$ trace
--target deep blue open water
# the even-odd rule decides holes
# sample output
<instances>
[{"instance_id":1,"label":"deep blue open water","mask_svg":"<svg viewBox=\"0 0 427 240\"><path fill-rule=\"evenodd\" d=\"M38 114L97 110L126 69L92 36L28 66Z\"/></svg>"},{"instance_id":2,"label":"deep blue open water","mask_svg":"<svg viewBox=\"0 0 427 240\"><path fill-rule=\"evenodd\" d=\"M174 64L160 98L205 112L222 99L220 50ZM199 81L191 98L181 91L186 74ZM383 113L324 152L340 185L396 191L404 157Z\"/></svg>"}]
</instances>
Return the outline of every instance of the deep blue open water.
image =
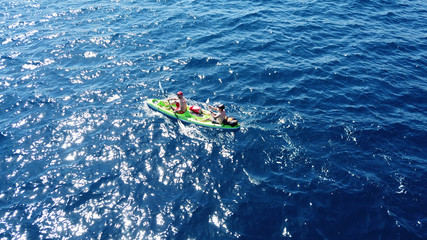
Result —
<instances>
[{"instance_id":1,"label":"deep blue open water","mask_svg":"<svg viewBox=\"0 0 427 240\"><path fill-rule=\"evenodd\" d=\"M172 1L104 0L74 1L44 0L12 1L0 2L0 239L403 239L427 239L427 2L423 0L354 0L332 1L324 0ZM181 124L148 108L144 102L148 98L162 98L159 81L169 97L181 89L191 103L204 106L205 102L225 104L228 115L240 119L241 131L227 132Z\"/></svg>"}]
</instances>

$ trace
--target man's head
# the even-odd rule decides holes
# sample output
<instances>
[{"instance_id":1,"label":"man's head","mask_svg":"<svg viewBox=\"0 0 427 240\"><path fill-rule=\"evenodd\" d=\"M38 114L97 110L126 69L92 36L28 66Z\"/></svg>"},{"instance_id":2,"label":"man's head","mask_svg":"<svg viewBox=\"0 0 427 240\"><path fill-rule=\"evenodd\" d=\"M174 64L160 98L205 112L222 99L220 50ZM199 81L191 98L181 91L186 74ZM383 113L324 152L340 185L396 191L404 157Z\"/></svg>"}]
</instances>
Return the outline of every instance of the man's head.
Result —
<instances>
[{"instance_id":1,"label":"man's head","mask_svg":"<svg viewBox=\"0 0 427 240\"><path fill-rule=\"evenodd\" d=\"M181 91L177 92L177 94L178 98L182 98L183 97L183 93Z\"/></svg>"}]
</instances>

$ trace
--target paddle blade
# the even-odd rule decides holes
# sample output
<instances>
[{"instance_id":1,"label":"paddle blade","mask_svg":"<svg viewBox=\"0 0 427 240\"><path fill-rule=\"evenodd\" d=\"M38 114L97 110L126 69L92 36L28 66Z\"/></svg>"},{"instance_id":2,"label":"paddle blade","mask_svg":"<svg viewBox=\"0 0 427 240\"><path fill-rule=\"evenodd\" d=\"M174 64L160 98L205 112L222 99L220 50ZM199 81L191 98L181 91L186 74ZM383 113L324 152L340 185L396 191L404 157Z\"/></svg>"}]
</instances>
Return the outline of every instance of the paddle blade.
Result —
<instances>
[{"instance_id":1,"label":"paddle blade","mask_svg":"<svg viewBox=\"0 0 427 240\"><path fill-rule=\"evenodd\" d=\"M163 88L161 84L161 81L159 81L159 87L162 92L164 92Z\"/></svg>"},{"instance_id":2,"label":"paddle blade","mask_svg":"<svg viewBox=\"0 0 427 240\"><path fill-rule=\"evenodd\" d=\"M161 82L159 79L159 87L161 91L165 98L167 98L164 90L161 84Z\"/></svg>"}]
</instances>

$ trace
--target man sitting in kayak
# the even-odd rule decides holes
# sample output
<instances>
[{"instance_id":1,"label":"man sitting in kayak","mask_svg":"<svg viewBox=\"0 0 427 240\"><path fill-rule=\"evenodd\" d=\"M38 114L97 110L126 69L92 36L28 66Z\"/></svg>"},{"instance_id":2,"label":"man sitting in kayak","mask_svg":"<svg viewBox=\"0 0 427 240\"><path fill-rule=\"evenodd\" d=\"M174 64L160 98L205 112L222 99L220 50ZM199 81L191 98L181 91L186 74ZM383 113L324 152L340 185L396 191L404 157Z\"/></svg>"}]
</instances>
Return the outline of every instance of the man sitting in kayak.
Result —
<instances>
[{"instance_id":1,"label":"man sitting in kayak","mask_svg":"<svg viewBox=\"0 0 427 240\"><path fill-rule=\"evenodd\" d=\"M172 107L174 112L181 114L185 113L187 109L187 102L185 98L184 99L183 94L180 90L177 94L178 98L172 98L168 99L168 101L175 100L179 100L175 102L176 106L176 108L174 107Z\"/></svg>"},{"instance_id":2,"label":"man sitting in kayak","mask_svg":"<svg viewBox=\"0 0 427 240\"><path fill-rule=\"evenodd\" d=\"M214 123L223 124L223 123L226 118L226 112L224 110L225 106L223 104L219 104L218 106L217 104L217 108L210 106L208 107L211 108L213 110L218 111L218 113L215 113L211 111L211 115L213 117L208 119Z\"/></svg>"}]
</instances>

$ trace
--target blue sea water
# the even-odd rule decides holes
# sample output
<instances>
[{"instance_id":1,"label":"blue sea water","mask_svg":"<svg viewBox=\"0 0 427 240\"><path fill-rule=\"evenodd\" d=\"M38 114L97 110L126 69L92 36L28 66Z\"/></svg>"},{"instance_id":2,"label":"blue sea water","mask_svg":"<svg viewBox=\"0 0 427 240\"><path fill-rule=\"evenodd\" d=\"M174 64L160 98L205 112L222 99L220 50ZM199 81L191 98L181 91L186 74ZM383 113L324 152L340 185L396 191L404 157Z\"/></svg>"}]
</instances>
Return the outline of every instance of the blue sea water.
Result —
<instances>
[{"instance_id":1,"label":"blue sea water","mask_svg":"<svg viewBox=\"0 0 427 240\"><path fill-rule=\"evenodd\" d=\"M325 0L173 1L104 0L92 1L25 0L21 1L1 1L0 7L0 239L427 239L427 1L357 0L329 1ZM238 132L226 132L181 124L148 108L144 102L148 98L162 98L159 81L169 97L180 89L191 103L205 106L205 102L225 104L228 115L238 118L242 127Z\"/></svg>"}]
</instances>

